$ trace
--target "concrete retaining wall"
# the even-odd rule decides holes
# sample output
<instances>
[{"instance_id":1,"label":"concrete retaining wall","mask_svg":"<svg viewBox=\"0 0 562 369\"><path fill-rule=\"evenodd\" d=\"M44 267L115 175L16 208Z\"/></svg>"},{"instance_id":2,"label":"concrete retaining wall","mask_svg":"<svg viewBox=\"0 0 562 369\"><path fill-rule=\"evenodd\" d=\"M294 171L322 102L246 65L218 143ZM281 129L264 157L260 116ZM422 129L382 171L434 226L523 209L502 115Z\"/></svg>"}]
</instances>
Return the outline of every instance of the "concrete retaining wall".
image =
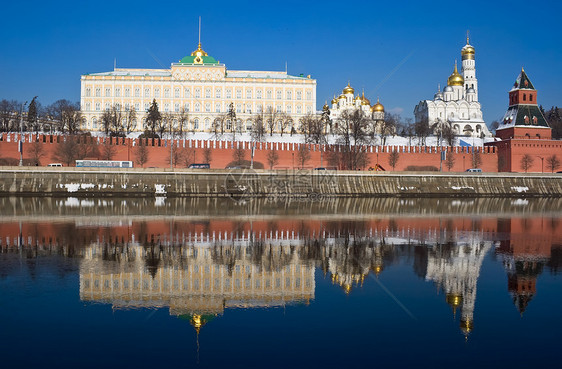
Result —
<instances>
[{"instance_id":1,"label":"concrete retaining wall","mask_svg":"<svg viewBox=\"0 0 562 369\"><path fill-rule=\"evenodd\" d=\"M339 172L333 171L297 170L278 171L226 170L199 171L195 170L164 170L71 168L34 168L6 167L0 170L0 195L95 196L191 196L204 197L227 196L241 197L246 196L301 197L316 198L324 196L360 197L383 196L412 197L455 197L459 196L482 197L504 196L515 197L562 197L562 175L476 173L472 174L424 173Z\"/></svg>"}]
</instances>

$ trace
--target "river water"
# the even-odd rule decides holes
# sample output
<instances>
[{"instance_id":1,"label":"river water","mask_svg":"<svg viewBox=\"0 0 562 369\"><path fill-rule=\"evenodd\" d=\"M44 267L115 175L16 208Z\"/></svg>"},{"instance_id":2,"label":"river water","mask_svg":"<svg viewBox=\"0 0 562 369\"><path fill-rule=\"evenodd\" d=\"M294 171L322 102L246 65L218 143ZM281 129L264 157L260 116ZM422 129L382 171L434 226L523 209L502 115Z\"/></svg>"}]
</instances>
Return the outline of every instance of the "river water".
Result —
<instances>
[{"instance_id":1,"label":"river water","mask_svg":"<svg viewBox=\"0 0 562 369\"><path fill-rule=\"evenodd\" d=\"M264 200L133 198L5 198L0 198L0 353L3 367L327 367L375 366L384 367L526 367L557 366L562 321L558 309L562 304L562 199L333 199L275 202Z\"/></svg>"}]
</instances>

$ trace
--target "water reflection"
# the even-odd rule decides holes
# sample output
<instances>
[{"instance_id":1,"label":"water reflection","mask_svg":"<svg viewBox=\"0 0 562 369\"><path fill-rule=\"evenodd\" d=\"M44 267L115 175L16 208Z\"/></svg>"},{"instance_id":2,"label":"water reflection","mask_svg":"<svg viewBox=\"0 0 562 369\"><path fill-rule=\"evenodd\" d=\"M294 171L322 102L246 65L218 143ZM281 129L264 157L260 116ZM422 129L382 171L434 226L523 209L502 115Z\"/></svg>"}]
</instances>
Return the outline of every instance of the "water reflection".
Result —
<instances>
[{"instance_id":1,"label":"water reflection","mask_svg":"<svg viewBox=\"0 0 562 369\"><path fill-rule=\"evenodd\" d=\"M367 278L376 278L394 265L405 262L421 278L435 285L438 293L444 294L443 303L449 304L463 334L468 335L475 327L478 284L484 258L491 253L501 261L507 275L507 289L521 315L537 293L537 278L547 268L553 273L558 273L562 254L562 235L558 200L529 199L523 204L512 199L444 200L409 200L403 204L400 199L342 200L327 204L286 204L285 211L288 215L279 215L279 207L264 203L226 206L223 201L202 199L166 200L165 210L146 199L79 200L78 204L68 199L24 199L4 198L0 232L0 247L4 255L0 278L11 276L11 267L22 260L59 255L79 261L79 296L82 301L112 304L114 309L168 308L170 314L190 321L197 332L209 321L224 314L225 309L247 309L312 303L318 278L329 278L333 285L348 294L361 287ZM222 206L226 215L219 215Z\"/></svg>"}]
</instances>

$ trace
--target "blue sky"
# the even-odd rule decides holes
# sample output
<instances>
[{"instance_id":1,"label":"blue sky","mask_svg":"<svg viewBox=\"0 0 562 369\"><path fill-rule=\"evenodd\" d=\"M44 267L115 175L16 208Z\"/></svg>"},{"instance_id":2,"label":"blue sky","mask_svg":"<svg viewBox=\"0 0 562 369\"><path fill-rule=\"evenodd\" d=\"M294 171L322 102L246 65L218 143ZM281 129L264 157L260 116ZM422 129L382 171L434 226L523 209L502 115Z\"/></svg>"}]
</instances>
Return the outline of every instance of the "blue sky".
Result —
<instances>
[{"instance_id":1,"label":"blue sky","mask_svg":"<svg viewBox=\"0 0 562 369\"><path fill-rule=\"evenodd\" d=\"M289 74L310 74L317 79L317 103L319 108L350 81L357 91L363 90L374 104L378 95L388 111L400 112L403 117L413 117L413 109L420 100L434 97L438 82L444 85L465 42L466 29L470 30L472 43L476 49L477 75L485 120L489 123L502 117L507 105L507 92L523 66L537 89L539 103L548 108L553 105L562 106L562 77L560 70L562 29L560 22L562 3L554 1L399 2L305 2L289 1L277 2L225 1L199 2L187 1L148 2L139 0L122 2L30 1L22 5L13 1L3 4L4 19L0 23L1 44L0 61L0 98L29 100L36 94L44 105L61 98L79 101L80 74L112 70L115 57L118 67L165 68L195 49L197 42L198 15L202 17L202 41L204 49L231 69L284 70L287 61Z\"/></svg>"}]
</instances>

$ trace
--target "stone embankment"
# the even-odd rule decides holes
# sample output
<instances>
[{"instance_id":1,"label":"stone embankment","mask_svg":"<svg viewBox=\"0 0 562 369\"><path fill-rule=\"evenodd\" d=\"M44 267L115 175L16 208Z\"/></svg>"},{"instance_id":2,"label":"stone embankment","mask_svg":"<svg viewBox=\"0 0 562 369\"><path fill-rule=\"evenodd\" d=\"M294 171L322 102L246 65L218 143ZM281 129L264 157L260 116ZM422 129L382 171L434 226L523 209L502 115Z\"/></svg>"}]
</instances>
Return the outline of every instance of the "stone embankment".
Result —
<instances>
[{"instance_id":1,"label":"stone embankment","mask_svg":"<svg viewBox=\"0 0 562 369\"><path fill-rule=\"evenodd\" d=\"M386 196L403 197L562 197L562 174L468 173L364 172L304 170L212 170L116 169L84 168L5 167L0 170L0 196L28 195L35 196L170 196L216 197L229 196L239 198L244 196L261 197L280 197L318 198L323 196L334 197L382 197Z\"/></svg>"}]
</instances>

